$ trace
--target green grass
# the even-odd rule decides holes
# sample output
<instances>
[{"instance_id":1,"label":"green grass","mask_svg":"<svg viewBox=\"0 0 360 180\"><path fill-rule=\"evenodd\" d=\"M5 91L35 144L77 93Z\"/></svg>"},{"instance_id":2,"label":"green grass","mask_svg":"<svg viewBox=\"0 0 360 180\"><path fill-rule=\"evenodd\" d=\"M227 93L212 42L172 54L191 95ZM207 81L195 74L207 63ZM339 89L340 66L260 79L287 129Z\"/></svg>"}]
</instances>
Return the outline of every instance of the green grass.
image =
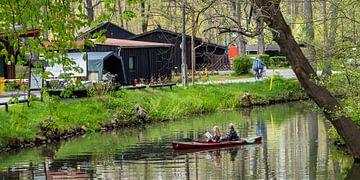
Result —
<instances>
[{"instance_id":1,"label":"green grass","mask_svg":"<svg viewBox=\"0 0 360 180\"><path fill-rule=\"evenodd\" d=\"M233 80L247 78L255 77L254 76L253 74L238 75L232 74L222 74L224 75L216 74L209 74L207 78L205 75L200 76L196 75L195 78L195 82L199 82L216 81ZM173 76L172 79L173 82L177 83L181 83L181 76ZM188 78L188 82L192 82L191 75L189 75Z\"/></svg>"},{"instance_id":2,"label":"green grass","mask_svg":"<svg viewBox=\"0 0 360 180\"><path fill-rule=\"evenodd\" d=\"M185 88L169 88L155 89L133 90L123 90L115 92L113 96L80 99L62 100L45 98L44 103L36 101L32 102L29 109L24 104L20 104L10 107L10 112L6 113L0 110L0 129L0 146L4 146L10 143L22 141L31 141L35 139L37 135L41 133L40 127L47 127L59 133L62 133L72 128L85 126L88 131L98 131L101 127L98 123L105 122L109 122L113 119L135 123L144 123L136 118L135 105L137 103L147 110L148 114L147 121L159 121L179 119L193 114L209 112L240 107L240 99L244 93L249 92L252 96L254 102L258 104L266 104L269 99L287 99L301 92L301 88L298 82L293 80L286 80L277 78L274 82L273 90L269 92L269 81L265 80L254 83L245 83L218 85L196 86Z\"/></svg>"}]
</instances>

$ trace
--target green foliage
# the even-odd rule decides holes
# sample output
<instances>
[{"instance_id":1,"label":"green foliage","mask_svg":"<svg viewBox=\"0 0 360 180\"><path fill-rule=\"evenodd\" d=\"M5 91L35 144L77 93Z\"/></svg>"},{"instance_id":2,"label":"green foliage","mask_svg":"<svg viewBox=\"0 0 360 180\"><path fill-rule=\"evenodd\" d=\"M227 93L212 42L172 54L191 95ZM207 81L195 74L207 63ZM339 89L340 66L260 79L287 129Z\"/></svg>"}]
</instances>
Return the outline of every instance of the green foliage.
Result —
<instances>
[{"instance_id":1,"label":"green foliage","mask_svg":"<svg viewBox=\"0 0 360 180\"><path fill-rule=\"evenodd\" d=\"M257 55L263 62L266 66L270 66L271 62L270 61L270 56L267 54L260 54L258 55Z\"/></svg>"},{"instance_id":2,"label":"green foliage","mask_svg":"<svg viewBox=\"0 0 360 180\"><path fill-rule=\"evenodd\" d=\"M334 61L332 65L334 69L342 70L330 76L321 76L321 79L318 83L323 86L330 90L332 94L339 95L339 99L343 107L343 112L338 113L344 114L350 117L359 128L360 126L360 114L359 116L360 108L360 66L354 63L360 59L360 48L352 48L349 44L340 53L336 55L336 61Z\"/></svg>"},{"instance_id":3,"label":"green foliage","mask_svg":"<svg viewBox=\"0 0 360 180\"><path fill-rule=\"evenodd\" d=\"M289 62L286 57L287 56L272 56L274 57L270 57L269 63L270 61L270 66L281 67L285 67L289 66Z\"/></svg>"},{"instance_id":4,"label":"green foliage","mask_svg":"<svg viewBox=\"0 0 360 180\"><path fill-rule=\"evenodd\" d=\"M109 83L104 83L98 82L100 83L93 83L88 90L88 95L91 96L96 97L107 96L111 96L115 88L115 86Z\"/></svg>"},{"instance_id":5,"label":"green foliage","mask_svg":"<svg viewBox=\"0 0 360 180\"><path fill-rule=\"evenodd\" d=\"M338 133L337 132L335 128L333 127L331 127L328 131L329 134L333 143L336 145L345 145L345 143Z\"/></svg>"},{"instance_id":6,"label":"green foliage","mask_svg":"<svg viewBox=\"0 0 360 180\"><path fill-rule=\"evenodd\" d=\"M233 59L233 70L234 70L236 74L241 75L241 74L245 74L249 73L250 70L252 65L252 59L246 56L239 56L234 58Z\"/></svg>"}]
</instances>

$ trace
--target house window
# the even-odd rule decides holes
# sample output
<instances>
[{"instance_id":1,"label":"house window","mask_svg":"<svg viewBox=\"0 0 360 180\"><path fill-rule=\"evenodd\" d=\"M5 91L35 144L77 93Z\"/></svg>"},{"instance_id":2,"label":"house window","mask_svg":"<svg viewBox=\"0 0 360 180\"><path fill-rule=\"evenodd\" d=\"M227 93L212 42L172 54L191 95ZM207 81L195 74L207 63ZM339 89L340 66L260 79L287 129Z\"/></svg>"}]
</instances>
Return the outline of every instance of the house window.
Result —
<instances>
[{"instance_id":1,"label":"house window","mask_svg":"<svg viewBox=\"0 0 360 180\"><path fill-rule=\"evenodd\" d=\"M130 56L129 59L129 69L130 71L134 71L135 69L135 57L134 56Z\"/></svg>"}]
</instances>

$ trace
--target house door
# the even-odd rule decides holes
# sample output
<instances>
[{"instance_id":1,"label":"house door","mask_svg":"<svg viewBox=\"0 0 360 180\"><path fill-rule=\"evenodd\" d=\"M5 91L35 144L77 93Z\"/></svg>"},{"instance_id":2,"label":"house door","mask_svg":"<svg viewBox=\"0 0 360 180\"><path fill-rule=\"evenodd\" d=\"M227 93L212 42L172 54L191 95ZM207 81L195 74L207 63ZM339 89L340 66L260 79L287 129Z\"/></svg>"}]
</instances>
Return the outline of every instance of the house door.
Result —
<instances>
[{"instance_id":1,"label":"house door","mask_svg":"<svg viewBox=\"0 0 360 180\"><path fill-rule=\"evenodd\" d=\"M6 77L6 66L4 61L0 56L0 77Z\"/></svg>"}]
</instances>

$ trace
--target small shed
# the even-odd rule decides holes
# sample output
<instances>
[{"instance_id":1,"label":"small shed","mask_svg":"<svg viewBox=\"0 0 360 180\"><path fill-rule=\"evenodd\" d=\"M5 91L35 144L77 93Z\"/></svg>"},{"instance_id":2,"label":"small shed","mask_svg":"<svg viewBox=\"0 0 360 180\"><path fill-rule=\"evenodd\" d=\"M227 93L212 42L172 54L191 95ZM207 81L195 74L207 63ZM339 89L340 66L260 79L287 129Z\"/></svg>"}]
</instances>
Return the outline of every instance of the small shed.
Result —
<instances>
[{"instance_id":1,"label":"small shed","mask_svg":"<svg viewBox=\"0 0 360 180\"><path fill-rule=\"evenodd\" d=\"M124 29L118 26L113 23L108 21L104 21L96 26L97 27L91 28L89 27L82 30L79 37L82 38L86 36L88 38L92 38L92 35L96 33L101 31L105 31L103 35L108 38L125 39L129 38L135 35L135 34Z\"/></svg>"},{"instance_id":2,"label":"small shed","mask_svg":"<svg viewBox=\"0 0 360 180\"><path fill-rule=\"evenodd\" d=\"M106 52L111 51L121 57L122 57L126 76L128 84L133 84L142 80L146 83L148 83L153 79L160 79L158 78L167 79L171 79L171 70L172 68L170 64L170 50L171 44L139 41L128 40L107 38L105 42L97 42L93 40L95 43L95 47L88 47L88 50L94 52Z\"/></svg>"},{"instance_id":3,"label":"small shed","mask_svg":"<svg viewBox=\"0 0 360 180\"><path fill-rule=\"evenodd\" d=\"M127 82L124 65L122 58L120 57L116 54L112 52L88 52L88 74L89 80L95 80L93 81L103 80L103 75L108 72L116 75L115 80L117 82L123 85L128 83Z\"/></svg>"}]
</instances>

